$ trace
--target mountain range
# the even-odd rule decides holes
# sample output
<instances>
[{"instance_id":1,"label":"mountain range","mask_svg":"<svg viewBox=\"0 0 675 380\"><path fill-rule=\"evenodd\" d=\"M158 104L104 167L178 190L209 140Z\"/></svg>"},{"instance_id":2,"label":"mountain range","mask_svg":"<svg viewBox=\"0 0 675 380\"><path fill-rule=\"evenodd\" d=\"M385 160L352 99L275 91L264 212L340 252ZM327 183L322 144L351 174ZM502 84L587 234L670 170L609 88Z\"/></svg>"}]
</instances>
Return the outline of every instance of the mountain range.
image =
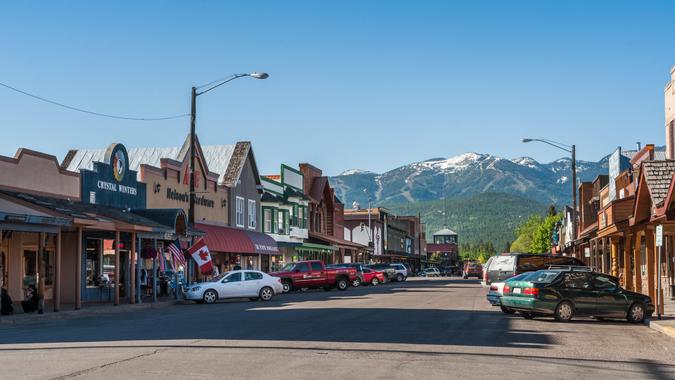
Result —
<instances>
[{"instance_id":1,"label":"mountain range","mask_svg":"<svg viewBox=\"0 0 675 380\"><path fill-rule=\"evenodd\" d=\"M335 188L336 194L349 209L355 201L365 208L370 196L374 205L387 205L426 201L448 198L465 197L487 192L507 193L532 199L540 203L560 205L568 203L571 197L571 158L562 158L549 163L540 163L529 157L522 157L507 159L488 154L470 152L449 158L434 158L402 166L380 174L358 169L349 170L330 178L331 185ZM597 162L577 160L577 173L578 181L591 181L598 175L608 173L608 155Z\"/></svg>"}]
</instances>

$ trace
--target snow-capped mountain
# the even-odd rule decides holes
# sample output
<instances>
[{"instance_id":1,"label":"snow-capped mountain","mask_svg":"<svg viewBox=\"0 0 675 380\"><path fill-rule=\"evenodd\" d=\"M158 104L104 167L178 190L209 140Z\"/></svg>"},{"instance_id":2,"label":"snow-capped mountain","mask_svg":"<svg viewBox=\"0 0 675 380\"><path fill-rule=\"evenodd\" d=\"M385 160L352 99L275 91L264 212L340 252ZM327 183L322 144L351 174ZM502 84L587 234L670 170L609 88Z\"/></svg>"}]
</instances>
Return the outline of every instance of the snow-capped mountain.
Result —
<instances>
[{"instance_id":1,"label":"snow-capped mountain","mask_svg":"<svg viewBox=\"0 0 675 380\"><path fill-rule=\"evenodd\" d=\"M441 199L445 194L449 198L488 192L499 192L523 195L547 204L566 204L571 196L571 160L567 157L548 163L540 163L529 157L522 157L507 159L487 154L471 152L449 158L435 158L403 166L381 174L355 169L349 170L331 178L331 184L335 187L337 195L346 205L356 201L362 204L367 204L367 196L363 189L367 189L375 204L386 203L401 203ZM608 173L607 157L597 162L577 161L577 171L578 181L591 181L598 175Z\"/></svg>"}]
</instances>

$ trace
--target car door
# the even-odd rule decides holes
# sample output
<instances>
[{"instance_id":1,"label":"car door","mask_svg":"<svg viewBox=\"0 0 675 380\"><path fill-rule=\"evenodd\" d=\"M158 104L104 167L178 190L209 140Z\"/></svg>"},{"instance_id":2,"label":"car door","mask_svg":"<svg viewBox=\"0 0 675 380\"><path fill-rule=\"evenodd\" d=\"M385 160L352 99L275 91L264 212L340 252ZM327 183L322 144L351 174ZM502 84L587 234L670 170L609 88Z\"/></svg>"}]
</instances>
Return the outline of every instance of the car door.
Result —
<instances>
[{"instance_id":1,"label":"car door","mask_svg":"<svg viewBox=\"0 0 675 380\"><path fill-rule=\"evenodd\" d=\"M560 291L562 298L570 300L575 304L575 314L580 315L595 315L596 311L596 295L592 286L592 278L590 272L579 272L574 271L564 273Z\"/></svg>"},{"instance_id":2,"label":"car door","mask_svg":"<svg viewBox=\"0 0 675 380\"><path fill-rule=\"evenodd\" d=\"M311 286L320 286L325 284L327 280L327 274L323 265L319 262L311 262L310 265Z\"/></svg>"},{"instance_id":3,"label":"car door","mask_svg":"<svg viewBox=\"0 0 675 380\"><path fill-rule=\"evenodd\" d=\"M296 286L301 288L310 286L311 282L310 268L307 262L297 263L294 269L294 277L293 275L294 283L298 285Z\"/></svg>"},{"instance_id":4,"label":"car door","mask_svg":"<svg viewBox=\"0 0 675 380\"><path fill-rule=\"evenodd\" d=\"M259 292L262 287L263 276L261 273L252 271L245 271L244 274L244 279L242 289L244 297L255 297L259 295Z\"/></svg>"},{"instance_id":5,"label":"car door","mask_svg":"<svg viewBox=\"0 0 675 380\"><path fill-rule=\"evenodd\" d=\"M618 317L622 318L626 316L628 305L625 296L621 293L621 289L615 279L611 278L610 276L594 273L592 281L594 292L596 296L596 300L597 316L608 317Z\"/></svg>"},{"instance_id":6,"label":"car door","mask_svg":"<svg viewBox=\"0 0 675 380\"><path fill-rule=\"evenodd\" d=\"M219 298L233 298L242 297L243 293L242 272L234 272L225 277L221 282L220 286L218 290Z\"/></svg>"}]
</instances>

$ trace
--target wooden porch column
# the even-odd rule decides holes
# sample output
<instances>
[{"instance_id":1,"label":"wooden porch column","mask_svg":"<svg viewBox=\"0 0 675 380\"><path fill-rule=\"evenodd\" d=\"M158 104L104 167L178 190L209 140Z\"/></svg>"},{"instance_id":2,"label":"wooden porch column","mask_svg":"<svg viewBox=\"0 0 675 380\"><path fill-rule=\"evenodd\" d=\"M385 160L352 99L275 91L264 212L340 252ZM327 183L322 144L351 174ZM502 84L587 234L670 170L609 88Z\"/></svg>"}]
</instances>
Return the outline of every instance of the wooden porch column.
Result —
<instances>
[{"instance_id":1,"label":"wooden porch column","mask_svg":"<svg viewBox=\"0 0 675 380\"><path fill-rule=\"evenodd\" d=\"M45 253L45 245L46 233L42 232L38 234L39 236L37 259L37 266L38 268L37 273L38 285L37 283L38 291L38 313L42 314L44 310L45 294L45 279L46 267L44 259Z\"/></svg>"},{"instance_id":2,"label":"wooden porch column","mask_svg":"<svg viewBox=\"0 0 675 380\"><path fill-rule=\"evenodd\" d=\"M642 281L641 272L642 260L641 255L642 235L645 233L642 231L637 231L635 235L634 247L633 251L634 257L634 292L642 292Z\"/></svg>"},{"instance_id":3,"label":"wooden porch column","mask_svg":"<svg viewBox=\"0 0 675 380\"><path fill-rule=\"evenodd\" d=\"M618 254L619 246L619 237L610 237L611 251L611 275L617 277L618 277L619 273L619 252Z\"/></svg>"},{"instance_id":4,"label":"wooden porch column","mask_svg":"<svg viewBox=\"0 0 675 380\"><path fill-rule=\"evenodd\" d=\"M623 279L624 277L624 288L632 291L633 289L632 277L630 261L630 256L632 239L632 235L627 234L625 237L623 254L624 258Z\"/></svg>"},{"instance_id":5,"label":"wooden porch column","mask_svg":"<svg viewBox=\"0 0 675 380\"><path fill-rule=\"evenodd\" d=\"M61 288L62 290L61 281L61 259L62 233L60 228L56 236L55 259L55 273L53 293L54 293L54 312L58 312L60 310L61 302Z\"/></svg>"},{"instance_id":6,"label":"wooden porch column","mask_svg":"<svg viewBox=\"0 0 675 380\"><path fill-rule=\"evenodd\" d=\"M655 231L651 230L645 231L646 243L646 248L647 252L646 257L647 265L647 280L648 294L655 303L656 306L655 287L656 274L655 269L656 269L655 250Z\"/></svg>"},{"instance_id":7,"label":"wooden porch column","mask_svg":"<svg viewBox=\"0 0 675 380\"><path fill-rule=\"evenodd\" d=\"M75 290L75 310L80 310L82 301L81 302L82 280L82 261L83 239L83 232L81 227L77 227L77 248L76 257Z\"/></svg>"},{"instance_id":8,"label":"wooden porch column","mask_svg":"<svg viewBox=\"0 0 675 380\"><path fill-rule=\"evenodd\" d=\"M134 232L131 236L131 248L129 256L129 264L130 286L130 303L135 305L136 301L136 276L135 263L137 258L136 249L136 233Z\"/></svg>"},{"instance_id":9,"label":"wooden porch column","mask_svg":"<svg viewBox=\"0 0 675 380\"><path fill-rule=\"evenodd\" d=\"M119 290L120 284L120 252L119 248L120 240L120 231L116 229L115 234L115 256L114 260L115 262L114 275L115 279L114 288L114 300L113 304L116 306L119 305L120 299L119 293L120 289Z\"/></svg>"}]
</instances>

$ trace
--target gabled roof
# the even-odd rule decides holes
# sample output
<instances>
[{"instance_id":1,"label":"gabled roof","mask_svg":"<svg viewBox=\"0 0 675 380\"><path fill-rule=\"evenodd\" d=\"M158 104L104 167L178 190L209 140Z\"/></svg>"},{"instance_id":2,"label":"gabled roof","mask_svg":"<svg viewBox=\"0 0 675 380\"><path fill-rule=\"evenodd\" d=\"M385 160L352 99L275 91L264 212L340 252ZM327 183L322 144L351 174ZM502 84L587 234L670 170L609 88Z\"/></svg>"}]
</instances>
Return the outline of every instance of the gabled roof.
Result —
<instances>
[{"instance_id":1,"label":"gabled roof","mask_svg":"<svg viewBox=\"0 0 675 380\"><path fill-rule=\"evenodd\" d=\"M675 160L664 160L660 161L647 161L643 162L643 171L640 173L643 174L646 181L653 204L656 207L661 207L668 194L668 190L673 177L673 173L675 173Z\"/></svg>"},{"instance_id":2,"label":"gabled roof","mask_svg":"<svg viewBox=\"0 0 675 380\"><path fill-rule=\"evenodd\" d=\"M322 199L324 199L324 195L326 190L330 191L330 186L327 177L323 176L319 177L316 177L313 179L309 195L311 200L317 202L321 202ZM332 195L329 195L325 198L333 205L335 200L333 199Z\"/></svg>"},{"instance_id":3,"label":"gabled roof","mask_svg":"<svg viewBox=\"0 0 675 380\"><path fill-rule=\"evenodd\" d=\"M202 146L197 138L197 150L204 159L204 171L218 174L218 184L235 187L245 165L247 157L251 156L251 161L257 183L260 186L259 174L250 142L238 142L234 145L224 145ZM189 153L189 135L181 147L164 147L128 148L129 161L129 168L139 172L140 165L144 164L160 168L162 159L167 159L182 162ZM93 170L93 162L104 162L106 149L77 149L69 151L60 167L77 172L81 169Z\"/></svg>"}]
</instances>

